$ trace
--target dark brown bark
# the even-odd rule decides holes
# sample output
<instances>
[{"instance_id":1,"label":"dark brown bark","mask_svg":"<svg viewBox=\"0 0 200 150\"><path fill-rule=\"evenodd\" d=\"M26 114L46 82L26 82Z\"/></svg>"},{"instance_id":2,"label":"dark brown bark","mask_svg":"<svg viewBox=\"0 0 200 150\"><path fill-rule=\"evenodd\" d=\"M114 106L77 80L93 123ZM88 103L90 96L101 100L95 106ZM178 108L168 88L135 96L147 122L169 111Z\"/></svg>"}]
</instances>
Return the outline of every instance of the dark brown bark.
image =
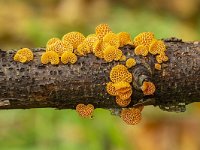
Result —
<instances>
[{"instance_id":1,"label":"dark brown bark","mask_svg":"<svg viewBox=\"0 0 200 150\"><path fill-rule=\"evenodd\" d=\"M106 92L106 83L110 81L109 74L111 68L117 64L125 64L125 62L118 62L106 63L104 60L96 58L92 53L85 57L79 57L77 62L73 65L65 65L61 64L56 66L50 65L44 65L40 63L40 58L45 49L43 48L39 48L35 49L32 49L34 53L34 61L23 64L12 60L16 50L0 51L0 109L17 109L40 108L44 108L49 107L61 109L69 108L74 109L78 103L90 103L99 108L120 108L115 102L115 98ZM155 57L149 54L146 58L134 55L132 47L128 45L122 48L124 53L128 57L126 58L133 57L137 60L137 65L129 70L135 78L131 104L128 107L142 103L145 105L151 105L158 106L162 109L169 111L185 111L185 105L200 101L200 42L182 42L181 40L171 39L165 39L167 50L166 54L169 58L168 62L162 64L162 70L160 71L154 69ZM145 97L139 88L144 80L151 80L156 86L156 91L154 95Z\"/></svg>"}]
</instances>

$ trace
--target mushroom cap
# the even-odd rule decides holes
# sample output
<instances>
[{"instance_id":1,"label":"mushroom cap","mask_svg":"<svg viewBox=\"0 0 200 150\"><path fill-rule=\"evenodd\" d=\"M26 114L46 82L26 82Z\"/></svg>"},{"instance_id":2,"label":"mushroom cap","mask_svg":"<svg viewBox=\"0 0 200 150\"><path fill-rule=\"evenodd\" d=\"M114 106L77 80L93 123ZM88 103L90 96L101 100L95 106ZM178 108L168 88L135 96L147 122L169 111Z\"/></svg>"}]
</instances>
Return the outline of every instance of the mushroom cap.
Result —
<instances>
[{"instance_id":1,"label":"mushroom cap","mask_svg":"<svg viewBox=\"0 0 200 150\"><path fill-rule=\"evenodd\" d=\"M148 54L148 47L144 45L138 45L134 50L135 54L138 55L147 56Z\"/></svg>"},{"instance_id":2,"label":"mushroom cap","mask_svg":"<svg viewBox=\"0 0 200 150\"><path fill-rule=\"evenodd\" d=\"M52 51L56 52L59 56L60 58L64 52L67 51L73 52L73 47L71 43L67 42L68 41L63 42L60 40L56 40L55 42L51 44L46 47L46 52L51 51Z\"/></svg>"},{"instance_id":3,"label":"mushroom cap","mask_svg":"<svg viewBox=\"0 0 200 150\"><path fill-rule=\"evenodd\" d=\"M127 92L123 93L117 91L117 97L118 95L120 99L125 100L131 97L133 91L132 90L132 89L128 90Z\"/></svg>"},{"instance_id":4,"label":"mushroom cap","mask_svg":"<svg viewBox=\"0 0 200 150\"><path fill-rule=\"evenodd\" d=\"M154 34L151 32L143 32L139 34L138 34L134 39L133 41L135 46L142 45L149 46L151 42L154 38Z\"/></svg>"},{"instance_id":5,"label":"mushroom cap","mask_svg":"<svg viewBox=\"0 0 200 150\"><path fill-rule=\"evenodd\" d=\"M91 52L90 49L89 45L85 42L83 41L77 48L77 52L81 55L79 56L84 56L89 53Z\"/></svg>"},{"instance_id":6,"label":"mushroom cap","mask_svg":"<svg viewBox=\"0 0 200 150\"><path fill-rule=\"evenodd\" d=\"M101 41L105 35L110 32L111 32L111 29L108 24L100 24L95 28L95 32L97 36Z\"/></svg>"},{"instance_id":7,"label":"mushroom cap","mask_svg":"<svg viewBox=\"0 0 200 150\"><path fill-rule=\"evenodd\" d=\"M79 32L70 32L66 34L65 34L62 39L62 40L65 44L66 41L72 44L73 48L76 49L80 43L81 44L85 39L85 38L83 34Z\"/></svg>"},{"instance_id":8,"label":"mushroom cap","mask_svg":"<svg viewBox=\"0 0 200 150\"><path fill-rule=\"evenodd\" d=\"M94 106L91 104L86 105L82 104L78 104L76 107L76 110L79 115L84 118L91 118L92 116L92 114L94 110Z\"/></svg>"},{"instance_id":9,"label":"mushroom cap","mask_svg":"<svg viewBox=\"0 0 200 150\"><path fill-rule=\"evenodd\" d=\"M129 68L130 68L136 65L136 60L134 58L130 58L126 60L126 67Z\"/></svg>"},{"instance_id":10,"label":"mushroom cap","mask_svg":"<svg viewBox=\"0 0 200 150\"><path fill-rule=\"evenodd\" d=\"M41 63L45 64L52 63L50 64L55 65L59 64L59 55L54 51L48 51L44 53L43 53L41 57Z\"/></svg>"},{"instance_id":11,"label":"mushroom cap","mask_svg":"<svg viewBox=\"0 0 200 150\"><path fill-rule=\"evenodd\" d=\"M18 61L22 63L25 63L27 61L27 57L16 53L14 56L14 61Z\"/></svg>"},{"instance_id":12,"label":"mushroom cap","mask_svg":"<svg viewBox=\"0 0 200 150\"><path fill-rule=\"evenodd\" d=\"M52 44L53 44L57 41L60 41L60 39L55 37L50 39L47 41L46 47L47 47Z\"/></svg>"},{"instance_id":13,"label":"mushroom cap","mask_svg":"<svg viewBox=\"0 0 200 150\"><path fill-rule=\"evenodd\" d=\"M161 70L161 65L159 63L155 63L155 69L160 70Z\"/></svg>"},{"instance_id":14,"label":"mushroom cap","mask_svg":"<svg viewBox=\"0 0 200 150\"><path fill-rule=\"evenodd\" d=\"M125 108L123 109L122 110L120 116L124 122L125 122L129 125L135 125L139 123L140 122L142 118L141 111L139 109L135 108Z\"/></svg>"},{"instance_id":15,"label":"mushroom cap","mask_svg":"<svg viewBox=\"0 0 200 150\"><path fill-rule=\"evenodd\" d=\"M141 85L141 90L142 90L144 95L153 95L155 91L155 89L156 89L154 84L151 82L144 81L142 87Z\"/></svg>"},{"instance_id":16,"label":"mushroom cap","mask_svg":"<svg viewBox=\"0 0 200 150\"><path fill-rule=\"evenodd\" d=\"M94 41L95 43L98 39L99 40L97 36L95 34L91 34L89 35L85 38L84 42L87 43L88 47L89 46L91 52L93 52L93 47Z\"/></svg>"},{"instance_id":17,"label":"mushroom cap","mask_svg":"<svg viewBox=\"0 0 200 150\"><path fill-rule=\"evenodd\" d=\"M117 95L115 87L114 87L112 82L108 82L106 86L106 89L108 93L109 94L113 96L116 96Z\"/></svg>"},{"instance_id":18,"label":"mushroom cap","mask_svg":"<svg viewBox=\"0 0 200 150\"><path fill-rule=\"evenodd\" d=\"M23 48L19 50L18 50L16 54L22 55L21 56L22 59L22 56L25 56L27 60L24 62L33 60L33 56L34 58L33 53L29 48Z\"/></svg>"},{"instance_id":19,"label":"mushroom cap","mask_svg":"<svg viewBox=\"0 0 200 150\"><path fill-rule=\"evenodd\" d=\"M131 88L131 87L130 83L124 81L120 81L113 84L113 85L115 88L115 90L119 90L127 88Z\"/></svg>"},{"instance_id":20,"label":"mushroom cap","mask_svg":"<svg viewBox=\"0 0 200 150\"><path fill-rule=\"evenodd\" d=\"M131 100L131 98L130 98L123 100L119 98L121 97L117 96L116 97L116 102L119 106L124 107L128 106L130 104Z\"/></svg>"},{"instance_id":21,"label":"mushroom cap","mask_svg":"<svg viewBox=\"0 0 200 150\"><path fill-rule=\"evenodd\" d=\"M121 57L119 60L120 61L126 61L126 57L123 53Z\"/></svg>"},{"instance_id":22,"label":"mushroom cap","mask_svg":"<svg viewBox=\"0 0 200 150\"><path fill-rule=\"evenodd\" d=\"M73 64L77 61L77 57L74 53L67 51L63 53L61 57L61 62L64 64L66 64L70 62L72 64Z\"/></svg>"},{"instance_id":23,"label":"mushroom cap","mask_svg":"<svg viewBox=\"0 0 200 150\"><path fill-rule=\"evenodd\" d=\"M129 44L129 45L133 45L131 38L131 35L129 33L125 32L120 32L116 35L118 35L120 43L120 47L122 47Z\"/></svg>"},{"instance_id":24,"label":"mushroom cap","mask_svg":"<svg viewBox=\"0 0 200 150\"><path fill-rule=\"evenodd\" d=\"M118 48L119 48L120 44L119 38L117 34L110 32L108 33L103 37L103 41L110 44L110 45L115 47Z\"/></svg>"},{"instance_id":25,"label":"mushroom cap","mask_svg":"<svg viewBox=\"0 0 200 150\"><path fill-rule=\"evenodd\" d=\"M166 51L166 47L163 41L159 40L155 40L155 38L151 43L149 47L149 52L154 55L157 54L158 54L162 53Z\"/></svg>"},{"instance_id":26,"label":"mushroom cap","mask_svg":"<svg viewBox=\"0 0 200 150\"><path fill-rule=\"evenodd\" d=\"M111 81L115 83L115 82L124 81L128 82L128 83L132 82L132 75L124 65L117 65L115 66L111 69L110 76Z\"/></svg>"},{"instance_id":27,"label":"mushroom cap","mask_svg":"<svg viewBox=\"0 0 200 150\"><path fill-rule=\"evenodd\" d=\"M104 58L104 53L103 52L109 45L110 47L110 44L102 41L100 40L98 40L94 42L93 47L93 52L96 57L100 58Z\"/></svg>"},{"instance_id":28,"label":"mushroom cap","mask_svg":"<svg viewBox=\"0 0 200 150\"><path fill-rule=\"evenodd\" d=\"M112 46L107 46L105 50L103 52L104 56L104 60L107 62L111 62L116 58L116 54L118 49L116 47Z\"/></svg>"}]
</instances>

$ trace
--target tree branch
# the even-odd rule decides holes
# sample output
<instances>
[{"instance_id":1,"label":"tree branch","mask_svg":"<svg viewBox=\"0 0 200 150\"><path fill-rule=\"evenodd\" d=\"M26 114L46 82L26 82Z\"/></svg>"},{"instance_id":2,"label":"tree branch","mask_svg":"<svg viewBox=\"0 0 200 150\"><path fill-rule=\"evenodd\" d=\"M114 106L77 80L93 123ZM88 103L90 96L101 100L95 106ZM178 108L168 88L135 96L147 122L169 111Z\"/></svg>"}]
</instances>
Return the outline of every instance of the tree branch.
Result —
<instances>
[{"instance_id":1,"label":"tree branch","mask_svg":"<svg viewBox=\"0 0 200 150\"><path fill-rule=\"evenodd\" d=\"M85 57L79 57L77 62L73 65L66 65L60 64L55 66L51 65L42 65L40 61L41 54L46 50L43 48L36 48L31 50L34 52L34 60L24 64L14 61L13 57L16 52L15 50L10 50L6 51L0 50L0 109L19 109L40 108L53 107L51 108L65 109L67 108L74 109L77 104L81 103L88 104L88 103L93 104L95 108L120 108L115 102L115 98L106 92L106 83L110 81L109 74L112 67L118 64L125 64L125 62L115 62L107 63L103 60L98 58L91 54L90 54ZM151 105L158 106L162 109L169 111L185 111L185 105L200 101L200 42L184 42L172 38L170 39L166 39L165 42L167 49L166 53L170 60L162 65L162 71L155 70L154 65L156 62L155 57L149 54L147 57L136 56L133 52L133 47L128 45L123 47L122 49L127 58L133 57L137 60L137 65L129 70L134 76L132 100L128 108L138 104L147 105ZM156 85L156 91L154 95L150 96L144 96L141 90L137 89L145 79L151 80Z\"/></svg>"}]
</instances>

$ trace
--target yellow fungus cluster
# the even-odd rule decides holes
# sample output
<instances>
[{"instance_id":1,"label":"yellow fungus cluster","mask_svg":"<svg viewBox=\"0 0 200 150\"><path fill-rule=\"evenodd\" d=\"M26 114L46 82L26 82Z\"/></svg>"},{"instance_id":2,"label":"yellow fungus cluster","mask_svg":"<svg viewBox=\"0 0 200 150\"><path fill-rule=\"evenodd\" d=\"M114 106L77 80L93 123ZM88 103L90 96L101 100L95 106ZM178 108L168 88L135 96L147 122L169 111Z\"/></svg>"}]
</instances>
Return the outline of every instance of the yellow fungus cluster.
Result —
<instances>
[{"instance_id":1,"label":"yellow fungus cluster","mask_svg":"<svg viewBox=\"0 0 200 150\"><path fill-rule=\"evenodd\" d=\"M158 63L162 63L168 61L168 58L165 53L166 49L166 47L163 41L159 40L157 40L152 32L142 32L135 37L133 41L135 47L134 52L137 55L147 56L148 54L149 53L153 55L156 55L156 60ZM154 66L159 67L159 65L157 64ZM160 68L161 70L161 67Z\"/></svg>"},{"instance_id":2,"label":"yellow fungus cluster","mask_svg":"<svg viewBox=\"0 0 200 150\"><path fill-rule=\"evenodd\" d=\"M141 91L142 90L144 95L153 95L155 91L155 89L156 89L154 84L151 82L144 81L141 87Z\"/></svg>"},{"instance_id":3,"label":"yellow fungus cluster","mask_svg":"<svg viewBox=\"0 0 200 150\"><path fill-rule=\"evenodd\" d=\"M77 56L73 53L74 49L73 45L76 45L80 39L84 39L84 37L81 33L77 32L71 32L67 34L63 37L63 40L61 40L58 38L52 38L49 40L48 41L46 45L46 51L41 57L41 61L43 64L47 64L50 63L54 65L59 64L60 59L62 60L60 61L64 64L70 63L73 64L77 61ZM57 57L58 55L58 59Z\"/></svg>"},{"instance_id":4,"label":"yellow fungus cluster","mask_svg":"<svg viewBox=\"0 0 200 150\"><path fill-rule=\"evenodd\" d=\"M124 122L125 122L129 125L134 125L138 124L141 120L142 119L141 110L137 108L126 108L122 109L120 116Z\"/></svg>"},{"instance_id":5,"label":"yellow fungus cluster","mask_svg":"<svg viewBox=\"0 0 200 150\"><path fill-rule=\"evenodd\" d=\"M160 63L168 61L168 55L167 57L165 53L160 53L162 54L156 55L156 60L159 64Z\"/></svg>"},{"instance_id":6,"label":"yellow fungus cluster","mask_svg":"<svg viewBox=\"0 0 200 150\"><path fill-rule=\"evenodd\" d=\"M76 107L76 110L79 115L84 118L91 118L94 110L94 106L91 104L86 105L82 104L78 104Z\"/></svg>"},{"instance_id":7,"label":"yellow fungus cluster","mask_svg":"<svg viewBox=\"0 0 200 150\"><path fill-rule=\"evenodd\" d=\"M132 74L129 72L127 67L123 65L117 65L113 67L110 73L110 78L112 82L108 82L106 87L107 93L113 96L116 96L116 102L119 106L123 107L127 106L130 102L131 100L131 96L133 91L132 90L132 86L130 84L132 81Z\"/></svg>"},{"instance_id":8,"label":"yellow fungus cluster","mask_svg":"<svg viewBox=\"0 0 200 150\"><path fill-rule=\"evenodd\" d=\"M32 51L30 49L26 48L21 48L23 49L18 50L16 54L15 54L13 59L15 60L13 61L17 61L23 63L28 62L34 59L32 58L34 57Z\"/></svg>"},{"instance_id":9,"label":"yellow fungus cluster","mask_svg":"<svg viewBox=\"0 0 200 150\"><path fill-rule=\"evenodd\" d=\"M59 55L54 51L48 51L44 53L43 53L41 57L41 62L42 64L46 64L51 63L53 65L55 65L59 64Z\"/></svg>"},{"instance_id":10,"label":"yellow fungus cluster","mask_svg":"<svg viewBox=\"0 0 200 150\"><path fill-rule=\"evenodd\" d=\"M61 40L58 38L52 38L47 42L46 47L46 52L51 51L52 51L56 52L59 56L60 57L62 56L64 52L71 52L79 56L85 56L90 53L92 53L97 57L103 59L107 62L118 61L125 61L125 57L122 52L119 48L120 44L122 45L131 44L130 36L131 35L126 32L121 32L118 34L116 34L112 32L110 27L106 24L101 24L97 26L95 30L95 34L91 34L86 37L81 33L79 32L70 32L64 35ZM66 54L70 54L71 56L71 53L67 53L64 55L66 58ZM65 60L64 63L65 65Z\"/></svg>"},{"instance_id":11,"label":"yellow fungus cluster","mask_svg":"<svg viewBox=\"0 0 200 150\"><path fill-rule=\"evenodd\" d=\"M69 42L65 42L65 43L60 40L61 39L55 38L53 38L49 40L46 45L46 52L51 51L52 51L56 52L59 56L60 58L64 52L67 51L73 52L73 47Z\"/></svg>"},{"instance_id":12,"label":"yellow fungus cluster","mask_svg":"<svg viewBox=\"0 0 200 150\"><path fill-rule=\"evenodd\" d=\"M130 68L136 65L136 60L134 58L130 58L126 60L126 67L129 68Z\"/></svg>"},{"instance_id":13,"label":"yellow fungus cluster","mask_svg":"<svg viewBox=\"0 0 200 150\"><path fill-rule=\"evenodd\" d=\"M134 80L132 74L129 72L130 68L136 65L136 60L132 58L127 59L123 53L126 48L123 48L123 51L118 48L128 45L134 45L135 49L134 50L135 55L140 55L146 57L148 54L155 55L155 59L157 62L154 69L161 70L161 63L168 61L168 58L165 52L166 51L166 47L163 41L157 40L152 32L145 32L138 34L132 41L130 34L126 32L122 32L115 34L107 24L99 24L95 29L95 34L91 34L86 37L80 32L70 32L64 35L61 40L58 38L52 38L47 42L46 47L46 51L41 57L41 63L46 64L50 63L53 65L59 64L60 59L63 64L72 64L76 63L79 57L83 56L87 56L87 54L92 54L101 59L107 62L118 61L126 61L124 66L120 62L110 70L110 79L111 81L107 83L106 88L107 93L115 97L116 104L122 107L127 107L131 103L131 99L133 92L131 84L132 80ZM139 123L141 119L141 112L144 106L140 106L142 107L123 109L121 112L121 118L128 124L133 125ZM86 105L82 104L78 104L76 107L76 111L84 118L91 117L94 109L94 106L90 104ZM151 82L144 81L140 88L144 95L153 95L155 92L155 85ZM32 60L33 58L26 55L17 53L13 58L17 61L24 62ZM140 56L135 58L141 58Z\"/></svg>"}]
</instances>

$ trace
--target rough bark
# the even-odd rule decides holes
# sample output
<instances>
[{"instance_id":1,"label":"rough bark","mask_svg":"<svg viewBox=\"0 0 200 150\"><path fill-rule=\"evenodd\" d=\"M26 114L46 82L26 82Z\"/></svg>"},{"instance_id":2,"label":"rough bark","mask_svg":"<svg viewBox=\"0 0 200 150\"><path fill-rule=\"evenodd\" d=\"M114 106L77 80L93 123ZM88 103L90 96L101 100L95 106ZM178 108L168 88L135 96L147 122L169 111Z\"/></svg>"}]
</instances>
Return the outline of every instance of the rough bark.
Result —
<instances>
[{"instance_id":1,"label":"rough bark","mask_svg":"<svg viewBox=\"0 0 200 150\"><path fill-rule=\"evenodd\" d=\"M90 103L99 108L120 108L115 102L115 98L106 92L106 83L110 81L109 74L112 67L118 64L125 64L125 62L118 62L106 63L104 60L96 58L92 53L85 57L79 57L77 62L73 65L66 65L60 64L55 66L51 65L44 65L40 63L40 58L45 49L43 48L32 49L34 53L34 60L24 64L13 61L13 57L16 52L15 50L10 50L6 51L0 50L0 109L19 109L40 108L44 108L48 107L62 109L74 109L77 104L82 103ZM131 107L138 104L159 106L162 109L169 111L185 111L185 105L200 101L200 42L184 42L173 38L164 40L167 47L167 51L166 53L169 58L168 62L162 64L162 70L160 71L154 69L155 57L151 55L147 57L135 56L133 52L133 47L128 45L123 47L122 49L127 58L134 57L137 61L137 65L129 70L135 78L131 104L126 107ZM144 80L151 80L156 86L156 91L154 95L150 96L144 96L142 92L139 88Z\"/></svg>"}]
</instances>

